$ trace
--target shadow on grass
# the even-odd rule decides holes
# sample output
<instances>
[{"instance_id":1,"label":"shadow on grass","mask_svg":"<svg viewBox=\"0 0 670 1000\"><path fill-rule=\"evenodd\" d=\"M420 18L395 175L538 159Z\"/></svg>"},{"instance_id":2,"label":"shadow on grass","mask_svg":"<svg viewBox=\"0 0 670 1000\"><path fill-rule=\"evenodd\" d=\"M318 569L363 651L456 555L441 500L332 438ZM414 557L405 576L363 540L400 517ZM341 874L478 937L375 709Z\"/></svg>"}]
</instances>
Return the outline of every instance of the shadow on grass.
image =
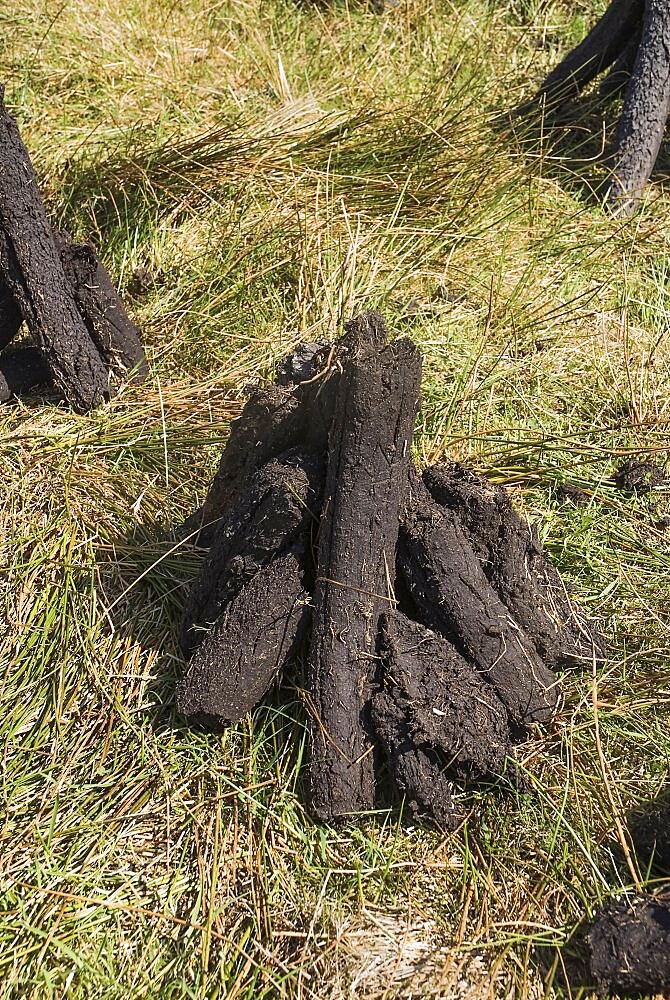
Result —
<instances>
[{"instance_id":1,"label":"shadow on grass","mask_svg":"<svg viewBox=\"0 0 670 1000\"><path fill-rule=\"evenodd\" d=\"M496 130L505 135L521 154L540 163L543 176L554 180L565 190L585 206L598 207L602 205L602 192L609 179L612 167L612 153L621 102L606 101L596 92L568 102L555 109L545 109L529 103L500 116ZM670 182L670 142L666 141L662 147L650 180L662 186Z\"/></svg>"},{"instance_id":2,"label":"shadow on grass","mask_svg":"<svg viewBox=\"0 0 670 1000\"><path fill-rule=\"evenodd\" d=\"M171 527L154 522L138 524L126 533L112 539L106 548L111 550L101 557L97 567L99 588L105 604L105 615L113 632L120 641L139 647L151 657L152 671L146 690L151 707L143 710L143 715L153 731L188 732L188 727L176 714L174 706L174 689L184 663L178 641L181 611L187 590L198 571L205 552L177 538Z\"/></svg>"},{"instance_id":3,"label":"shadow on grass","mask_svg":"<svg viewBox=\"0 0 670 1000\"><path fill-rule=\"evenodd\" d=\"M667 885L670 878L670 789L653 800L643 803L629 811L625 819L633 849L633 855L643 886L649 891ZM547 989L553 990L557 996L580 999L598 991L598 985L592 972L589 934L594 921L600 912L600 907L592 918L585 917L569 930L565 942L560 946L536 947L534 961ZM629 864L618 841L611 845L613 858L625 869Z\"/></svg>"}]
</instances>

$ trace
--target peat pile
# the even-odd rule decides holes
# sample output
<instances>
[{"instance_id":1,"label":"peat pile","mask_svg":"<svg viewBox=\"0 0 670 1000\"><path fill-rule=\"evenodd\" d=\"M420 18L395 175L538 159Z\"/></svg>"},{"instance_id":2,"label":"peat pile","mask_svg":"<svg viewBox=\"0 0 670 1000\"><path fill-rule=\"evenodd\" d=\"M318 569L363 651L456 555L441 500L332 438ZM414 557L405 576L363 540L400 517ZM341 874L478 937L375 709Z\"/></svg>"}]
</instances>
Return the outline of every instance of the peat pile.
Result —
<instances>
[{"instance_id":1,"label":"peat pile","mask_svg":"<svg viewBox=\"0 0 670 1000\"><path fill-rule=\"evenodd\" d=\"M109 276L92 247L73 243L66 233L53 229L45 212L31 160L14 121L4 105L4 88L0 87L0 403L37 385L52 384L77 412L86 412L113 394L113 379L132 372L137 380L146 376L146 362L138 329L129 318ZM25 320L32 343L7 350Z\"/></svg>"},{"instance_id":2,"label":"peat pile","mask_svg":"<svg viewBox=\"0 0 670 1000\"><path fill-rule=\"evenodd\" d=\"M655 165L662 143L670 110L670 6L666 0L610 0L608 7L584 40L564 58L547 77L532 101L519 110L524 113L534 107L552 111L579 95L592 81L601 76L600 95L607 99L625 96L610 160L611 173L604 191L604 200L617 212L629 214L635 207Z\"/></svg>"},{"instance_id":3,"label":"peat pile","mask_svg":"<svg viewBox=\"0 0 670 1000\"><path fill-rule=\"evenodd\" d=\"M209 551L187 599L181 641L189 662L177 690L177 707L192 723L218 728L233 724L255 706L303 643L307 644L307 702L310 732L308 798L313 815L329 821L375 807L380 775L389 773L415 817L450 829L460 820L453 788L509 772L513 783L521 781L509 765L514 743L535 723L548 723L561 702L556 670L602 656L602 641L574 607L559 576L544 558L537 532L517 514L504 490L457 464L415 471L410 454L421 381L421 352L407 339L388 341L382 317L369 312L347 324L345 336L334 344L306 346L280 364L275 384L254 390L235 423L204 505L185 526Z\"/></svg>"}]
</instances>

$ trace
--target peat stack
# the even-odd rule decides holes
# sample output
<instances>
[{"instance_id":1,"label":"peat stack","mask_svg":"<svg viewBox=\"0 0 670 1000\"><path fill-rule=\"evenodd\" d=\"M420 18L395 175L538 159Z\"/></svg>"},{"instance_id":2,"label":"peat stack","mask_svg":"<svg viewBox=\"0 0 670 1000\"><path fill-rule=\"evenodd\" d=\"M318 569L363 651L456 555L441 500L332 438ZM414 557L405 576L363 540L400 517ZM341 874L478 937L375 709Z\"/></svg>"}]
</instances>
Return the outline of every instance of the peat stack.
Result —
<instances>
[{"instance_id":1,"label":"peat stack","mask_svg":"<svg viewBox=\"0 0 670 1000\"><path fill-rule=\"evenodd\" d=\"M76 244L64 233L54 229L47 218L28 151L22 141L16 124L4 105L4 88L0 85L0 351L0 402L40 384L52 383L74 409L85 413L113 394L112 379L131 373L140 381L146 374L146 362L138 329L129 318L105 268L90 246ZM24 321L33 343L14 350L8 347Z\"/></svg>"},{"instance_id":2,"label":"peat stack","mask_svg":"<svg viewBox=\"0 0 670 1000\"><path fill-rule=\"evenodd\" d=\"M610 0L609 6L587 36L547 77L533 100L523 111L534 105L551 110L578 96L585 87L602 74L600 93L605 98L626 94L611 157L611 174L603 198L615 212L627 214L634 209L656 162L670 110L670 6L666 0Z\"/></svg>"},{"instance_id":3,"label":"peat stack","mask_svg":"<svg viewBox=\"0 0 670 1000\"><path fill-rule=\"evenodd\" d=\"M304 346L280 364L274 385L253 390L231 433L205 503L183 526L190 537L209 550L186 602L181 641L189 661L177 689L177 707L191 722L217 729L235 723L253 708L301 646L306 649L307 676L305 698L309 713L308 801L314 817L328 822L372 809L384 795L382 776L391 778L415 817L450 829L462 819L454 794L464 784L506 776L514 784L522 783L513 764L514 745L534 724L550 722L561 700L556 670L602 656L602 641L574 607L556 571L545 561L536 531L515 511L505 491L457 464L429 469L420 477L411 460L411 446L421 382L421 353L407 338L389 342L382 317L368 312L347 324L344 338L333 344Z\"/></svg>"}]
</instances>

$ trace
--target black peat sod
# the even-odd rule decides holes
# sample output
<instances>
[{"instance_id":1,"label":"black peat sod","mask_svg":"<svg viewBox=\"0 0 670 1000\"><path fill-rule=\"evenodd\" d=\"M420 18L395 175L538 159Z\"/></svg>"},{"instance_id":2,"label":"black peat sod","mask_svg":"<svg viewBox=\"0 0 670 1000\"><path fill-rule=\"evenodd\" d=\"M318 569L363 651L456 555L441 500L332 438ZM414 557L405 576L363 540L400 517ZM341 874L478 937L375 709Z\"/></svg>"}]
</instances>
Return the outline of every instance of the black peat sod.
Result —
<instances>
[{"instance_id":1,"label":"black peat sod","mask_svg":"<svg viewBox=\"0 0 670 1000\"><path fill-rule=\"evenodd\" d=\"M129 318L105 268L90 246L74 244L65 233L56 231L49 222L40 194L31 160L15 122L4 105L4 88L0 87L0 401L6 401L40 384L52 384L75 410L85 413L113 394L112 378L130 373L140 381L147 372L139 331ZM24 321L33 344L7 350Z\"/></svg>"},{"instance_id":2,"label":"black peat sod","mask_svg":"<svg viewBox=\"0 0 670 1000\"><path fill-rule=\"evenodd\" d=\"M514 747L532 725L549 723L562 698L555 670L602 657L602 641L576 609L558 575L543 556L536 530L517 514L504 490L457 464L417 472L411 460L411 444L420 391L421 354L407 338L389 341L382 318L371 312L348 322L344 337L336 343L303 347L280 364L274 385L254 390L235 423L203 507L184 525L188 535L209 550L186 602L181 641L189 662L177 689L177 708L192 723L218 729L235 723L256 705L300 648L306 649L309 750L306 790L311 813L322 822L353 817L382 803L389 776L414 817L448 830L463 818L453 793L467 784L505 777L510 786L524 784L514 765Z\"/></svg>"},{"instance_id":3,"label":"black peat sod","mask_svg":"<svg viewBox=\"0 0 670 1000\"><path fill-rule=\"evenodd\" d=\"M638 996L667 995L670 988L670 895L663 896L642 896L622 902L613 901L605 905L598 913L591 926L588 937L591 976L603 995Z\"/></svg>"},{"instance_id":4,"label":"black peat sod","mask_svg":"<svg viewBox=\"0 0 670 1000\"><path fill-rule=\"evenodd\" d=\"M579 95L583 89L600 75L606 73L600 85L600 94L606 98L626 92L611 160L611 176L604 193L604 201L616 212L628 214L633 210L655 165L670 111L670 4L665 0L611 0L608 8L588 35L549 75L531 103L550 110Z\"/></svg>"}]
</instances>

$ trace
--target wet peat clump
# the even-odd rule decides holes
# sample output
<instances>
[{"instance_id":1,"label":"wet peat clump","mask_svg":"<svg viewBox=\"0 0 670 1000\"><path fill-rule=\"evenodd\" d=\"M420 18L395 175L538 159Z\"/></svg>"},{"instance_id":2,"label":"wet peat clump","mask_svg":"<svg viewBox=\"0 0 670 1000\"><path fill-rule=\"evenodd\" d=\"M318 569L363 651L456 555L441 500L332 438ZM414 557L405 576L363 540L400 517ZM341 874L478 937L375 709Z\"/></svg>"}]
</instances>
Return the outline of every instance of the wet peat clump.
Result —
<instances>
[{"instance_id":1,"label":"wet peat clump","mask_svg":"<svg viewBox=\"0 0 670 1000\"><path fill-rule=\"evenodd\" d=\"M4 105L4 88L0 85L0 403L39 385L52 385L77 412L86 412L113 395L113 380L132 374L137 381L146 376L146 361L138 329L129 318L110 277L91 246L73 243L67 234L53 228L45 212L31 160L15 122ZM32 342L8 349L24 321Z\"/></svg>"},{"instance_id":2,"label":"wet peat clump","mask_svg":"<svg viewBox=\"0 0 670 1000\"><path fill-rule=\"evenodd\" d=\"M610 0L608 8L584 40L549 74L532 100L517 111L523 115L538 109L551 113L579 95L585 87L601 75L600 96L613 99L623 93L624 102L610 159L610 175L603 194L604 201L615 213L628 214L634 210L657 160L670 110L670 6L666 0Z\"/></svg>"},{"instance_id":3,"label":"wet peat clump","mask_svg":"<svg viewBox=\"0 0 670 1000\"><path fill-rule=\"evenodd\" d=\"M448 830L463 819L454 794L465 785L504 778L517 788L524 785L513 764L514 746L534 724L549 724L562 699L556 669L590 663L603 655L602 640L575 607L556 570L545 560L536 530L515 511L505 490L455 463L418 474L410 455L420 391L422 355L406 338L389 341L382 317L368 312L347 323L344 337L336 343L305 345L279 365L275 384L253 390L232 430L203 506L182 526L185 535L209 550L186 602L181 640L188 662L177 689L177 707L189 722L217 729L237 722L260 701L299 647L306 648L309 745L306 791L311 814L323 822L354 816L382 802L390 778L414 817Z\"/></svg>"}]
</instances>

